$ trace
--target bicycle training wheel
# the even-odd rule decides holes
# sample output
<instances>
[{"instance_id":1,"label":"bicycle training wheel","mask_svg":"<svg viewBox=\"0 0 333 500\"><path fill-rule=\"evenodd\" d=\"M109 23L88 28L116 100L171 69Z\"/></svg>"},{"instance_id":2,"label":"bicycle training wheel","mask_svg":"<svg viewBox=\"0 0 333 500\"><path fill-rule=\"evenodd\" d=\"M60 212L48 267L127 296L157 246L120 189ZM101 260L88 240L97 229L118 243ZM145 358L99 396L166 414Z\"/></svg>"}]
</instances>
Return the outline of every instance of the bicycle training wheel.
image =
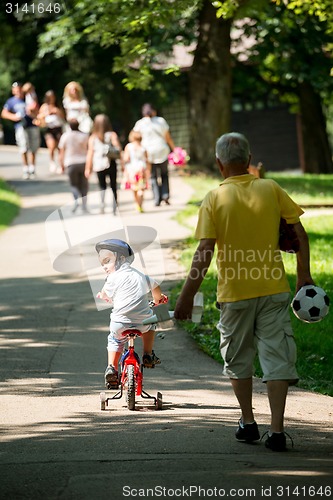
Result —
<instances>
[{"instance_id":1,"label":"bicycle training wheel","mask_svg":"<svg viewBox=\"0 0 333 500\"><path fill-rule=\"evenodd\" d=\"M100 408L101 410L105 410L106 409L106 405L107 401L106 402L107 397L106 399L106 394L105 392L101 392L100 395Z\"/></svg>"},{"instance_id":2,"label":"bicycle training wheel","mask_svg":"<svg viewBox=\"0 0 333 500\"><path fill-rule=\"evenodd\" d=\"M136 388L135 377L134 366L130 364L127 368L127 382L128 386L127 391L127 401L128 409L130 410L134 410L135 408L135 402Z\"/></svg>"},{"instance_id":3,"label":"bicycle training wheel","mask_svg":"<svg viewBox=\"0 0 333 500\"><path fill-rule=\"evenodd\" d=\"M155 405L155 409L158 410L162 410L163 403L162 400L162 394L159 392L157 392L156 402Z\"/></svg>"}]
</instances>

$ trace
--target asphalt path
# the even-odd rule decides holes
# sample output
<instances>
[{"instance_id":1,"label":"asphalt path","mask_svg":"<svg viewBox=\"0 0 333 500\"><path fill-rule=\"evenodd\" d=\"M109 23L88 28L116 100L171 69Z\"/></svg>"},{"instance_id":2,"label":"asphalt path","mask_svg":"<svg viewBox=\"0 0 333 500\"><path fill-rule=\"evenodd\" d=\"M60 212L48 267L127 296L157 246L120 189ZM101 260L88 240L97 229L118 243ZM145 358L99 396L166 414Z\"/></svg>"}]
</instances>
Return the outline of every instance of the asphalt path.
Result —
<instances>
[{"instance_id":1,"label":"asphalt path","mask_svg":"<svg viewBox=\"0 0 333 500\"><path fill-rule=\"evenodd\" d=\"M150 193L146 193L145 214L136 214L130 192L119 192L119 211L115 217L109 209L103 216L98 213L96 183L92 181L89 199L90 214L71 214L71 197L66 176L49 174L46 150L39 152L36 180L22 181L18 151L15 147L0 146L0 176L10 181L22 197L22 211L8 229L0 234L0 422L1 426L0 459L1 469L0 498L46 500L150 498L274 498L323 499L332 497L332 398L295 388L289 392L286 411L286 429L295 443L287 453L274 453L264 447L264 441L251 445L237 442L234 436L240 412L227 379L223 377L221 365L202 353L188 334L177 324L161 338L157 337L154 347L163 364L145 372L144 389L155 396L158 390L163 394L163 409L156 412L149 400L139 401L135 411L128 411L124 398L112 402L104 412L100 410L99 394L103 389L109 309L99 310L93 296L102 278L92 262L95 258L92 242L106 233L131 235L141 258L134 263L161 278L163 291L168 292L184 275L184 270L175 258L174 250L191 232L174 221L175 214L184 207L192 191L176 172L171 172L171 205L155 207ZM269 428L269 409L264 384L255 379L254 411L262 434ZM75 266L78 256L82 257L79 266Z\"/></svg>"}]
</instances>

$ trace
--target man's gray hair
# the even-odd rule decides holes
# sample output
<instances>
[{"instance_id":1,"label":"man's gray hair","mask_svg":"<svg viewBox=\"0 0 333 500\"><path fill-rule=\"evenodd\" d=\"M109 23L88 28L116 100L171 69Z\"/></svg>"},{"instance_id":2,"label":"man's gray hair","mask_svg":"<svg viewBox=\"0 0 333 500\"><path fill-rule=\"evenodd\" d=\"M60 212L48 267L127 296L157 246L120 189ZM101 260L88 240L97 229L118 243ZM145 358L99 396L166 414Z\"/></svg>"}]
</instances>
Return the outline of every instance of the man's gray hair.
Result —
<instances>
[{"instance_id":1,"label":"man's gray hair","mask_svg":"<svg viewBox=\"0 0 333 500\"><path fill-rule=\"evenodd\" d=\"M239 133L233 132L222 135L217 141L216 144L216 156L221 162L224 165L241 164L239 165L247 164L249 160L250 150L248 141L245 136Z\"/></svg>"}]
</instances>

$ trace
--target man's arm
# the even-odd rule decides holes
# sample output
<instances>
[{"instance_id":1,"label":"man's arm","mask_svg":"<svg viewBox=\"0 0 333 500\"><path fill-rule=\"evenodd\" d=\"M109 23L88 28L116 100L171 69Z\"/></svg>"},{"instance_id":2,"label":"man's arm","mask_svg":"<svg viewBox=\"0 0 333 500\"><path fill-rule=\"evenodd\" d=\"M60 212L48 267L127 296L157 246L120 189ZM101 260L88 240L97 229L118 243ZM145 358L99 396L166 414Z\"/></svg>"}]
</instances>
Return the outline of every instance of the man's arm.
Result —
<instances>
[{"instance_id":1,"label":"man's arm","mask_svg":"<svg viewBox=\"0 0 333 500\"><path fill-rule=\"evenodd\" d=\"M59 162L63 173L65 170L64 160L65 158L65 147L61 144L60 143L59 152Z\"/></svg>"},{"instance_id":2,"label":"man's arm","mask_svg":"<svg viewBox=\"0 0 333 500\"><path fill-rule=\"evenodd\" d=\"M303 286L306 284L315 284L311 276L310 267L310 252L308 236L300 221L299 223L294 224L294 228L299 241L300 247L297 253L297 273L296 292Z\"/></svg>"},{"instance_id":3,"label":"man's arm","mask_svg":"<svg viewBox=\"0 0 333 500\"><path fill-rule=\"evenodd\" d=\"M22 119L18 114L10 112L10 111L5 108L3 108L1 114L1 118L9 120L14 122L18 122Z\"/></svg>"},{"instance_id":4,"label":"man's arm","mask_svg":"<svg viewBox=\"0 0 333 500\"><path fill-rule=\"evenodd\" d=\"M175 307L174 317L177 319L187 319L191 318L194 296L198 290L207 272L211 262L214 252L214 250L216 239L202 239L199 244L194 254L194 255L189 273Z\"/></svg>"},{"instance_id":5,"label":"man's arm","mask_svg":"<svg viewBox=\"0 0 333 500\"><path fill-rule=\"evenodd\" d=\"M175 148L174 142L172 138L171 134L168 129L168 131L165 134L165 139L171 150L173 151Z\"/></svg>"},{"instance_id":6,"label":"man's arm","mask_svg":"<svg viewBox=\"0 0 333 500\"><path fill-rule=\"evenodd\" d=\"M88 149L86 158L85 171L85 176L88 180L93 168L93 164L94 144L94 137L92 134L89 138L88 145Z\"/></svg>"}]
</instances>

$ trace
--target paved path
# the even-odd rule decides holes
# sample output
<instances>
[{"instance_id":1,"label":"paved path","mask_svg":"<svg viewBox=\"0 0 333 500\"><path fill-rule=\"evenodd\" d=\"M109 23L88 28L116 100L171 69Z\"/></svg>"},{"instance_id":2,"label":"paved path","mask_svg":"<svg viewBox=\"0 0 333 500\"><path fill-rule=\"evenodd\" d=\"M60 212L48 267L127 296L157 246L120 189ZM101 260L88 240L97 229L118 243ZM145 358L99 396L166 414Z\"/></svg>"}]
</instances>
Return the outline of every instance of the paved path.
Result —
<instances>
[{"instance_id":1,"label":"paved path","mask_svg":"<svg viewBox=\"0 0 333 500\"><path fill-rule=\"evenodd\" d=\"M145 203L146 214L135 214L130 194L122 191L119 198L120 213L116 218L109 213L99 216L91 195L91 216L68 216L71 199L66 178L48 174L46 152L38 154L38 179L29 182L20 180L21 171L16 148L0 147L0 176L12 181L22 197L22 210L12 226L0 235L0 297L1 325L0 348L0 381L1 467L0 498L44 500L56 499L73 500L140 498L313 498L331 498L328 487L332 485L332 398L293 388L287 402L286 425L295 442L295 447L286 454L277 454L265 449L264 444L248 445L236 442L234 435L239 409L228 382L221 374L221 366L202 353L189 336L177 326L162 339L157 339L155 346L163 364L145 375L145 389L150 392L162 391L164 404L163 411L157 412L144 403L134 412L127 411L124 400L115 401L104 413L99 410L99 393L102 389L106 355L105 349L109 310L97 311L92 291L100 278L92 267L89 272L59 273L53 269L50 258L50 245L53 259L64 244L64 232L59 232L59 214L64 215L67 238L75 247L75 227L79 227L84 241L90 241L108 228L112 231L138 226L144 234L149 226L156 231L155 251L144 255L154 273L164 273L163 290L169 289L184 275L170 250L188 235L188 231L177 224L173 218L190 197L191 191L179 176L171 176L172 205L155 208L151 199ZM266 431L269 421L269 410L264 385L256 380L254 406L261 432ZM163 251L164 270L160 266L159 242Z\"/></svg>"}]
</instances>

